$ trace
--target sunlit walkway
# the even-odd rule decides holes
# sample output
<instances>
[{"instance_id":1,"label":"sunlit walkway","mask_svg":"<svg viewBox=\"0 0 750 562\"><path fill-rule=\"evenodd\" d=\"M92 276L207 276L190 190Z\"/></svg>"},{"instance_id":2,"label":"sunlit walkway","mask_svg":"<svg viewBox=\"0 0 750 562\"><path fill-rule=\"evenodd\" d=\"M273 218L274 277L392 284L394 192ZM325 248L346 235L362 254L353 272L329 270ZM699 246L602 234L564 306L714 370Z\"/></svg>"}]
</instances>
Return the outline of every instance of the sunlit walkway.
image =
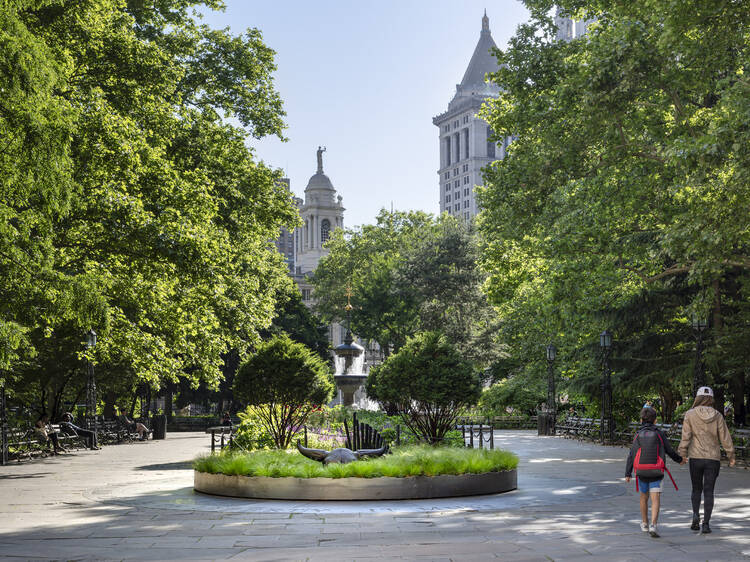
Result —
<instances>
[{"instance_id":1,"label":"sunlit walkway","mask_svg":"<svg viewBox=\"0 0 750 562\"><path fill-rule=\"evenodd\" d=\"M626 450L555 438L540 438L530 431L497 431L496 445L518 452L522 460L519 472L519 491L496 496L423 501L331 503L244 501L193 494L189 460L208 449L208 438L202 434L168 434L168 440L107 447L97 453L88 451L0 468L0 558L192 560L196 559L305 560L375 559L484 560L495 557L510 560L736 560L750 558L750 470L721 468L711 535L701 536L690 531L689 477L685 466L672 469L681 491L666 486L660 526L663 538L653 539L638 531L638 495L621 479Z\"/></svg>"}]
</instances>

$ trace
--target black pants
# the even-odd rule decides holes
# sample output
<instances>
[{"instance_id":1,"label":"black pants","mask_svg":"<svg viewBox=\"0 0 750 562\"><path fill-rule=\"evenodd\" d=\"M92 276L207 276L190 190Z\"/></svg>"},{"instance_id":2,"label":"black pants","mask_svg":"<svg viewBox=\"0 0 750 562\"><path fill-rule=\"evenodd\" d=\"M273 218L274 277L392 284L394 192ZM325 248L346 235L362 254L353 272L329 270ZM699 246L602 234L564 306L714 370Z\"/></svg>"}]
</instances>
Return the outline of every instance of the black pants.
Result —
<instances>
[{"instance_id":1,"label":"black pants","mask_svg":"<svg viewBox=\"0 0 750 562\"><path fill-rule=\"evenodd\" d=\"M89 449L93 449L96 444L94 438L94 432L92 431L81 428L70 423L66 422L61 424L61 428L64 433L71 436L79 436L85 438L87 442Z\"/></svg>"},{"instance_id":2,"label":"black pants","mask_svg":"<svg viewBox=\"0 0 750 562\"><path fill-rule=\"evenodd\" d=\"M694 517L698 518L701 500L701 494L703 494L704 504L704 522L709 522L712 513L714 502L714 486L720 470L720 461L712 459L689 458L689 468L692 485L692 492L691 497L693 513Z\"/></svg>"}]
</instances>

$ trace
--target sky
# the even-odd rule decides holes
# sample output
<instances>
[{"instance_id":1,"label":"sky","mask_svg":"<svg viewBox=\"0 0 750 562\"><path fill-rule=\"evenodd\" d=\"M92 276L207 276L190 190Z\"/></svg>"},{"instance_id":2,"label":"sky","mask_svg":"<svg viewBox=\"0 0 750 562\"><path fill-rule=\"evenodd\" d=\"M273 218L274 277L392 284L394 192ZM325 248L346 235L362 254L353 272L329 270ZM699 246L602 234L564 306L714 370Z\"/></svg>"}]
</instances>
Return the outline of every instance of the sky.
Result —
<instances>
[{"instance_id":1,"label":"sky","mask_svg":"<svg viewBox=\"0 0 750 562\"><path fill-rule=\"evenodd\" d=\"M204 22L215 28L229 27L235 35L253 26L262 32L265 43L276 52L275 84L284 102L287 143L274 138L248 141L257 158L274 168L281 168L290 180L292 191L300 197L316 168L316 147L325 146L324 170L343 199L345 227L374 223L380 209L439 211L439 184L437 173L439 162L438 128L432 124L432 118L445 111L464 73L479 38L482 16L486 8L493 37L499 48L503 48L529 14L519 0L382 0L368 2L347 0L280 0L226 0L225 12L204 11Z\"/></svg>"}]
</instances>

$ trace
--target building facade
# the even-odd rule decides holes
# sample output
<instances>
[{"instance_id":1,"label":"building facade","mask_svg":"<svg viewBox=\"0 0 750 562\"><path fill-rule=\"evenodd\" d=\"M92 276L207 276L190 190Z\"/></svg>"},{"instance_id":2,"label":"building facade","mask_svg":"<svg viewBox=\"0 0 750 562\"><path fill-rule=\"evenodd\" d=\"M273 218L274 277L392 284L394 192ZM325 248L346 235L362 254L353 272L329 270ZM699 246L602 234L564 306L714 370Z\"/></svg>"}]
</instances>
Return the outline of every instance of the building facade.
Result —
<instances>
[{"instance_id":1,"label":"building facade","mask_svg":"<svg viewBox=\"0 0 750 562\"><path fill-rule=\"evenodd\" d=\"M277 249L284 259L287 264L288 270L291 275L295 273L296 251L295 232L290 230L282 226L279 237L274 242ZM287 178L282 178L278 183L289 192L291 197L290 180ZM298 209L302 208L303 199L296 197L291 198Z\"/></svg>"},{"instance_id":2,"label":"building facade","mask_svg":"<svg viewBox=\"0 0 750 562\"><path fill-rule=\"evenodd\" d=\"M303 301L308 306L313 306L312 291L313 287L309 280L310 275L315 271L319 262L329 251L323 247L335 229L344 227L344 208L342 202L342 197L338 195L330 179L323 171L323 155L325 148L319 147L317 151L317 171L309 180L304 193L304 199L295 198L304 225L298 228L292 233L282 231L276 245L289 263L288 250L290 242L292 247L292 254L290 273L300 289ZM329 326L329 339L334 347L344 340L344 329L340 324L334 323Z\"/></svg>"},{"instance_id":3,"label":"building facade","mask_svg":"<svg viewBox=\"0 0 750 562\"><path fill-rule=\"evenodd\" d=\"M319 147L317 151L317 171L309 180L304 193L304 200L300 208L300 212L303 222L303 226L295 231L295 245L296 251L295 274L300 275L308 274L314 271L322 257L329 252L323 247L332 233L337 228L343 228L343 214L345 209L342 204L342 197L338 195L330 180L323 170L323 156L324 148Z\"/></svg>"},{"instance_id":4,"label":"building facade","mask_svg":"<svg viewBox=\"0 0 750 562\"><path fill-rule=\"evenodd\" d=\"M479 211L473 187L483 184L482 169L493 161L504 158L510 139L505 139L498 144L491 140L492 130L487 122L479 118L477 114L485 99L499 96L499 88L485 79L487 73L494 72L499 68L492 51L496 46L490 31L489 19L485 13L482 19L480 37L460 84L456 84L456 92L445 112L433 118L433 124L439 128L440 165L438 171L439 178L440 212L446 212L470 221Z\"/></svg>"},{"instance_id":5,"label":"building facade","mask_svg":"<svg viewBox=\"0 0 750 562\"><path fill-rule=\"evenodd\" d=\"M595 21L594 19L576 21L569 17L564 16L560 8L556 8L554 22L557 28L556 37L557 40L571 41L587 34L589 25Z\"/></svg>"}]
</instances>

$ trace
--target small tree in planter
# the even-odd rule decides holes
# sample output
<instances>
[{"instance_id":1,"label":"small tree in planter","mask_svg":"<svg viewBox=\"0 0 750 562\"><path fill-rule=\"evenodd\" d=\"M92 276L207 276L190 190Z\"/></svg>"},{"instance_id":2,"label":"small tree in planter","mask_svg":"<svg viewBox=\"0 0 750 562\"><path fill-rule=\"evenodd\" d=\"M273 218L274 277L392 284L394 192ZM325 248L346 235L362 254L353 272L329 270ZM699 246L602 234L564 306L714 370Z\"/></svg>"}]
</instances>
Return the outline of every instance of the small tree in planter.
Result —
<instances>
[{"instance_id":1,"label":"small tree in planter","mask_svg":"<svg viewBox=\"0 0 750 562\"><path fill-rule=\"evenodd\" d=\"M458 416L463 408L476 404L481 394L480 379L472 364L465 360L443 334L428 331L411 339L398 352L392 355L380 366L375 369L372 384L368 385L371 398L394 405L406 425L426 443L441 444L447 432L454 428Z\"/></svg>"},{"instance_id":2,"label":"small tree in planter","mask_svg":"<svg viewBox=\"0 0 750 562\"><path fill-rule=\"evenodd\" d=\"M256 353L240 367L235 377L234 390L236 396L251 407L265 428L272 435L276 448L287 448L295 434L315 407L330 400L334 390L328 366L321 358L302 344L295 343L287 335L280 335L260 345Z\"/></svg>"}]
</instances>

